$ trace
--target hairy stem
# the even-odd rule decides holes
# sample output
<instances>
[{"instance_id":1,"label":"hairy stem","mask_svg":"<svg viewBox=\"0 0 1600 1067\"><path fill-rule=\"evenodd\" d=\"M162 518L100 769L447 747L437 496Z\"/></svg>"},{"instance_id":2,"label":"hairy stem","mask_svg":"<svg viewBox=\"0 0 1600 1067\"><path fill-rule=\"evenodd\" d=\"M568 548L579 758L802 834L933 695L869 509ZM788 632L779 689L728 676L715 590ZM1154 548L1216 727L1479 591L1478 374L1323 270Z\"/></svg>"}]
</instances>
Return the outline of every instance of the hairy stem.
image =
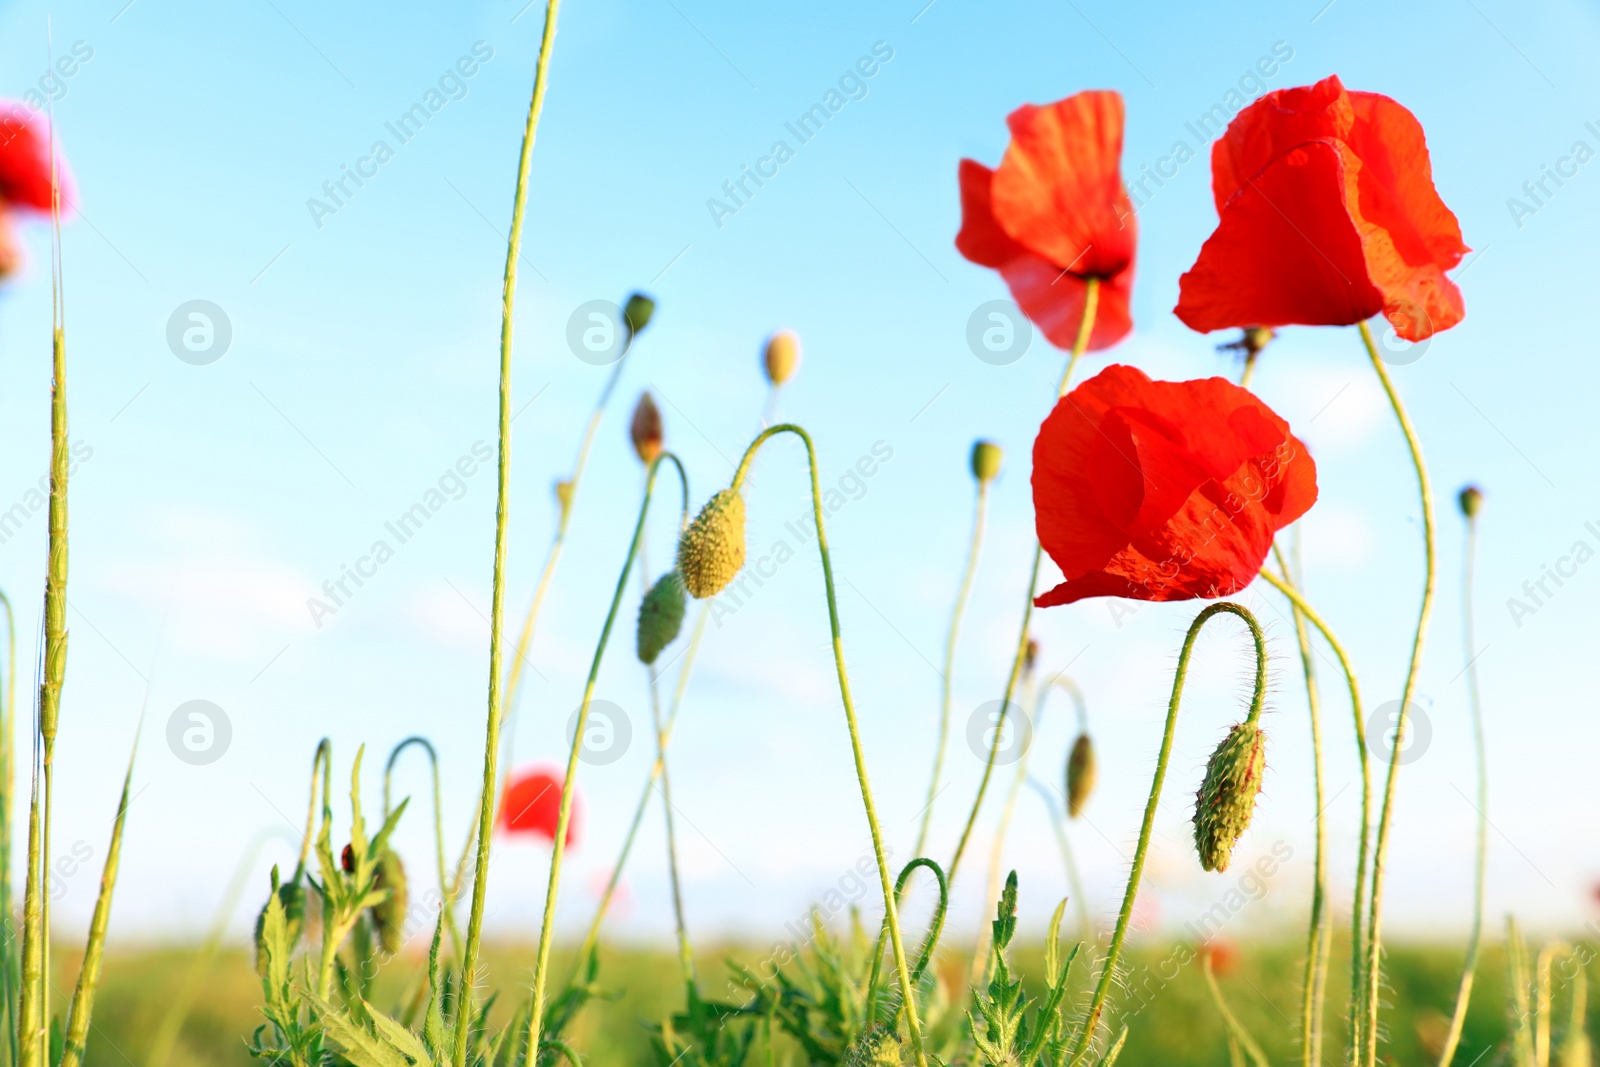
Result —
<instances>
[{"instance_id":1,"label":"hairy stem","mask_svg":"<svg viewBox=\"0 0 1600 1067\"><path fill-rule=\"evenodd\" d=\"M421 747L428 757L431 775L436 860L439 889L442 898L446 903L450 887L447 870L442 813L441 784L437 752L430 740L422 736L412 736L403 740L392 749L385 766L383 782L383 817L386 822L391 814L391 781L395 765L406 748L413 746ZM460 933L452 909L445 905L442 910L456 956L459 960L461 953Z\"/></svg>"}]
</instances>

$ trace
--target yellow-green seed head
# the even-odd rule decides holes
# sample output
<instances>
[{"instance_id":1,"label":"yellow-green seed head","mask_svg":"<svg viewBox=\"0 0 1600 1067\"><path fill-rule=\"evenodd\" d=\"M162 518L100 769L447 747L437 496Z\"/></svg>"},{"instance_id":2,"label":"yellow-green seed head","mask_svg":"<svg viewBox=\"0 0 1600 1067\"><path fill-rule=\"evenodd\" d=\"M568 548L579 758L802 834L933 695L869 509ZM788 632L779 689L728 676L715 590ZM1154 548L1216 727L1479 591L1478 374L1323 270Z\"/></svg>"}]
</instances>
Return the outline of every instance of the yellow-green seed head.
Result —
<instances>
[{"instance_id":1,"label":"yellow-green seed head","mask_svg":"<svg viewBox=\"0 0 1600 1067\"><path fill-rule=\"evenodd\" d=\"M742 496L732 488L714 494L680 537L677 559L677 569L686 591L698 600L714 596L734 579L744 564L746 556L745 508Z\"/></svg>"},{"instance_id":2,"label":"yellow-green seed head","mask_svg":"<svg viewBox=\"0 0 1600 1067\"><path fill-rule=\"evenodd\" d=\"M1069 817L1075 818L1080 815L1096 783L1097 775L1096 757L1089 734L1079 733L1071 749L1066 768L1065 780Z\"/></svg>"},{"instance_id":3,"label":"yellow-green seed head","mask_svg":"<svg viewBox=\"0 0 1600 1067\"><path fill-rule=\"evenodd\" d=\"M641 292L635 292L628 297L623 312L627 327L632 335L636 335L643 331L653 316L656 304L652 298Z\"/></svg>"},{"instance_id":4,"label":"yellow-green seed head","mask_svg":"<svg viewBox=\"0 0 1600 1067\"><path fill-rule=\"evenodd\" d=\"M1472 485L1468 485L1461 490L1458 495L1458 505L1463 515L1470 520L1476 517L1481 508L1484 495L1480 489Z\"/></svg>"},{"instance_id":5,"label":"yellow-green seed head","mask_svg":"<svg viewBox=\"0 0 1600 1067\"><path fill-rule=\"evenodd\" d=\"M906 1060L902 1043L897 1033L890 1029L876 1028L861 1036L846 1052L844 1059L845 1067L900 1067Z\"/></svg>"},{"instance_id":6,"label":"yellow-green seed head","mask_svg":"<svg viewBox=\"0 0 1600 1067\"><path fill-rule=\"evenodd\" d=\"M660 654L680 633L686 609L685 595L682 584L676 572L668 572L651 587L641 602L637 624L636 645L638 658L647 665L653 664Z\"/></svg>"},{"instance_id":7,"label":"yellow-green seed head","mask_svg":"<svg viewBox=\"0 0 1600 1067\"><path fill-rule=\"evenodd\" d=\"M1205 776L1198 794L1194 821L1196 846L1203 868L1209 871L1226 872L1235 845L1249 825L1265 770L1265 734L1253 722L1235 725L1209 759Z\"/></svg>"},{"instance_id":8,"label":"yellow-green seed head","mask_svg":"<svg viewBox=\"0 0 1600 1067\"><path fill-rule=\"evenodd\" d=\"M383 951L391 955L398 952L404 944L404 924L409 902L407 876L399 855L386 847L379 857L373 888L388 890L388 895L370 909Z\"/></svg>"},{"instance_id":9,"label":"yellow-green seed head","mask_svg":"<svg viewBox=\"0 0 1600 1067\"><path fill-rule=\"evenodd\" d=\"M303 931L306 908L306 892L298 882L289 882L278 886L277 895L284 912L291 945L297 944ZM265 977L268 961L264 946L264 926L268 908L264 905L256 920L254 931L255 961L258 974Z\"/></svg>"},{"instance_id":10,"label":"yellow-green seed head","mask_svg":"<svg viewBox=\"0 0 1600 1067\"><path fill-rule=\"evenodd\" d=\"M801 357L801 350L799 338L793 331L782 330L771 335L765 346L763 354L763 366L765 374L771 384L775 386L781 386L792 377L798 368Z\"/></svg>"},{"instance_id":11,"label":"yellow-green seed head","mask_svg":"<svg viewBox=\"0 0 1600 1067\"><path fill-rule=\"evenodd\" d=\"M1000 473L1003 457L1003 451L1000 446L989 441L979 440L973 444L970 460L972 474L980 484L986 484L994 479Z\"/></svg>"}]
</instances>

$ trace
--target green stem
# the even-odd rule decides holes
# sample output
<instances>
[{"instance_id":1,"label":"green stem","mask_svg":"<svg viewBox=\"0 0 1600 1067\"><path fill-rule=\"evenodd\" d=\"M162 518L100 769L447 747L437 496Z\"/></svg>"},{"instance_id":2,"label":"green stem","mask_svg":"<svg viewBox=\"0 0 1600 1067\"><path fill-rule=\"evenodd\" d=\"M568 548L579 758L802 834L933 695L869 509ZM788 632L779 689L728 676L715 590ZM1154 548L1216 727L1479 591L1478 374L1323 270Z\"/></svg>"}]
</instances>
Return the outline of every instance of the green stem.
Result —
<instances>
[{"instance_id":1,"label":"green stem","mask_svg":"<svg viewBox=\"0 0 1600 1067\"><path fill-rule=\"evenodd\" d=\"M1250 1058L1255 1067L1267 1067L1268 1061L1260 1046L1242 1025L1226 1003L1212 967L1209 954L1202 961L1202 968L1213 1003L1222 1019L1230 1037Z\"/></svg>"},{"instance_id":2,"label":"green stem","mask_svg":"<svg viewBox=\"0 0 1600 1067\"><path fill-rule=\"evenodd\" d=\"M1158 759L1123 900L1108 952L1089 1009L1072 1055L1072 1065L1081 1062L1089 1051L1119 962L1140 883L1173 743L1183 689L1194 645L1204 625L1213 618L1223 613L1236 615L1249 627L1256 655L1256 668L1252 698L1245 722L1254 725L1261 715L1267 687L1267 651L1264 636L1256 619L1246 608L1231 602L1220 602L1209 606L1199 613L1187 632L1178 660Z\"/></svg>"},{"instance_id":3,"label":"green stem","mask_svg":"<svg viewBox=\"0 0 1600 1067\"><path fill-rule=\"evenodd\" d=\"M978 563L985 526L988 495L986 480L977 480L972 532L966 562L951 617L946 643L942 677L939 731L931 780L913 855L922 856L924 852L947 750L951 712L954 664L960 626L971 592Z\"/></svg>"},{"instance_id":4,"label":"green stem","mask_svg":"<svg viewBox=\"0 0 1600 1067\"><path fill-rule=\"evenodd\" d=\"M454 1055L454 1067L466 1067L468 1038L473 1012L473 988L479 952L488 873L488 860L497 775L498 746L503 708L501 689L502 627L504 611L504 576L506 557L511 416L510 403L514 298L533 147L545 95L560 0L547 0L547 8L519 161L503 285L499 369L497 491L485 753L476 835L476 865L466 944L463 953L462 984L458 1000Z\"/></svg>"},{"instance_id":5,"label":"green stem","mask_svg":"<svg viewBox=\"0 0 1600 1067\"><path fill-rule=\"evenodd\" d=\"M660 767L659 782L665 820L670 886L682 974L691 1000L697 993L692 949L687 930L677 858L674 813L666 754L668 742L668 730L661 713L657 673L653 665L649 665L652 723L655 734L657 751L656 763Z\"/></svg>"},{"instance_id":6,"label":"green stem","mask_svg":"<svg viewBox=\"0 0 1600 1067\"><path fill-rule=\"evenodd\" d=\"M11 1055L7 1063L16 1064L19 1056L17 1005L16 996L20 981L20 962L13 909L14 903L12 877L12 823L15 793L15 722L16 631L13 607L5 593L0 590L0 604L4 610L7 629L7 656L2 704L0 708L0 935L5 943L0 948L0 1008L5 1018L5 1045Z\"/></svg>"},{"instance_id":7,"label":"green stem","mask_svg":"<svg viewBox=\"0 0 1600 1067\"><path fill-rule=\"evenodd\" d=\"M1375 1067L1377 1054L1377 1025L1382 944L1382 908L1386 858L1400 759L1411 698L1416 686L1426 634L1432 610L1436 583L1436 538L1432 487L1416 433L1380 356L1366 322L1359 324L1360 335L1402 431L1417 478L1422 516L1425 575L1420 607L1392 742L1383 800L1378 821L1373 854L1366 969L1365 1032L1365 1062L1368 1067Z\"/></svg>"},{"instance_id":8,"label":"green stem","mask_svg":"<svg viewBox=\"0 0 1600 1067\"><path fill-rule=\"evenodd\" d=\"M392 749L385 766L383 782L383 819L387 821L391 811L391 781L394 768L404 749L416 745L423 749L429 760L431 775L437 872L445 919L457 958L461 955L460 933L452 909L448 907L447 895L450 889L446 864L442 810L440 773L437 753L431 741L421 736L411 736L400 742Z\"/></svg>"},{"instance_id":9,"label":"green stem","mask_svg":"<svg viewBox=\"0 0 1600 1067\"><path fill-rule=\"evenodd\" d=\"M738 490L756 453L765 442L776 434L787 432L798 436L804 442L809 462L814 523L824 579L836 673L847 723L857 777L875 854L902 999L916 1067L928 1067L896 906L894 891L884 849L882 832L872 795L864 754L861 745L858 720L850 691L844 655L831 559L826 537L819 472L814 444L809 434L795 424L779 424L763 431L754 439L741 460L731 484L733 491Z\"/></svg>"},{"instance_id":10,"label":"green stem","mask_svg":"<svg viewBox=\"0 0 1600 1067\"><path fill-rule=\"evenodd\" d=\"M1091 913L1066 831L1066 820L1050 789L1036 778L1029 776L1028 783L1040 797L1047 810L1068 879L1070 893L1076 899L1080 929L1080 939L1087 943L1094 940Z\"/></svg>"},{"instance_id":11,"label":"green stem","mask_svg":"<svg viewBox=\"0 0 1600 1067\"><path fill-rule=\"evenodd\" d=\"M626 589L628 577L640 548L657 475L664 462L670 462L677 470L684 499L688 498L687 477L681 463L673 453L663 450L652 464L647 478L640 510L628 551L592 660L576 722L563 779L535 967L527 1047L534 1050L540 1047L546 986L561 868L570 820L575 783L589 712L605 650ZM481 828L480 833L487 834L487 828Z\"/></svg>"},{"instance_id":12,"label":"green stem","mask_svg":"<svg viewBox=\"0 0 1600 1067\"><path fill-rule=\"evenodd\" d=\"M959 864L974 828L993 770L1004 731L1005 722L1026 655L1034 598L1043 552L1042 546L1036 541L1027 589L1020 630L990 749L971 810L947 870L948 880L954 883ZM1099 278L1090 278L1087 283L1084 307L1078 333L1058 386L1058 399L1066 394L1074 371L1089 343L1097 311L1099 295Z\"/></svg>"},{"instance_id":13,"label":"green stem","mask_svg":"<svg viewBox=\"0 0 1600 1067\"><path fill-rule=\"evenodd\" d=\"M325 737L320 740L314 755L310 784L306 829L301 841L300 853L292 882L298 884L305 870L314 835L313 830L317 808L317 773L320 765L322 773L322 808L325 819L331 820L331 740Z\"/></svg>"},{"instance_id":14,"label":"green stem","mask_svg":"<svg viewBox=\"0 0 1600 1067\"><path fill-rule=\"evenodd\" d=\"M895 896L897 901L903 898L905 887L911 874L919 867L927 868L937 880L938 899L916 963L911 970L911 980L914 984L921 981L931 960L944 925L949 903L949 887L943 872L936 862L926 857L918 857L907 863L902 869L895 883ZM876 1018L877 1001L887 923L876 940L872 966L867 985L867 998L864 1016L870 1026Z\"/></svg>"},{"instance_id":15,"label":"green stem","mask_svg":"<svg viewBox=\"0 0 1600 1067\"><path fill-rule=\"evenodd\" d=\"M1473 922L1449 1030L1439 1058L1439 1067L1449 1067L1459 1044L1472 992L1480 952L1484 910L1488 837L1488 779L1485 735L1477 670L1473 612L1477 530L1476 519L1469 515L1466 520L1466 540L1463 576L1463 635L1469 702L1473 722L1476 760L1478 813L1474 889Z\"/></svg>"}]
</instances>

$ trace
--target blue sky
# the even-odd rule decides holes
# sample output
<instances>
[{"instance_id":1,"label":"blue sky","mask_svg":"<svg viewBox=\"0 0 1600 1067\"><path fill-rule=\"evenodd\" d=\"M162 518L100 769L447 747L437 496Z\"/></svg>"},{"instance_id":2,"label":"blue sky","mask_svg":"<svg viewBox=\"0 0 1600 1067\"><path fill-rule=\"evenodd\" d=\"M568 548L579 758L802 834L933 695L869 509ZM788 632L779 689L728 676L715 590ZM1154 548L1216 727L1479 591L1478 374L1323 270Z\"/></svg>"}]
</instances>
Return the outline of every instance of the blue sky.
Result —
<instances>
[{"instance_id":1,"label":"blue sky","mask_svg":"<svg viewBox=\"0 0 1600 1067\"><path fill-rule=\"evenodd\" d=\"M1458 274L1469 314L1395 374L1421 432L1441 498L1441 595L1420 689L1432 740L1403 772L1390 885L1392 922L1413 935L1458 931L1467 915L1474 812L1460 622L1461 525L1448 501L1468 479L1485 486L1479 642L1493 769L1491 907L1545 926L1586 921L1600 864L1587 756L1599 741L1589 686L1600 564L1584 564L1530 615L1514 619L1506 604L1582 541L1600 549L1592 409L1597 374L1588 322L1600 163L1587 163L1528 214L1507 204L1581 142L1600 150L1593 9L1460 0L1395 7L1366 0L1147 9L1115 4L720 4L697 0L575 0L564 8L534 165L517 310L508 624L521 619L553 528L553 495L607 371L573 357L566 326L579 305L645 287L660 301L603 423L537 644L514 755L518 764L557 761L637 508L640 477L624 428L637 392L654 389L698 501L725 483L763 413L758 347L773 328L797 329L806 355L779 408L816 435L825 484L876 451L890 454L830 521L850 667L886 833L907 859L932 754L943 636L972 513L966 451L980 435L1008 450L955 679L957 731L934 839L948 853L981 768L962 740L967 714L999 695L1031 549L1027 454L1062 361L1042 338L1005 367L978 361L964 340L969 315L1005 287L955 254L957 159L999 160L1008 110L1098 86L1127 97L1126 173L1155 162L1273 48L1291 52L1265 86L1302 85L1331 74L1404 102L1426 127L1437 185L1477 253ZM150 694L113 936L128 940L200 932L253 834L297 834L312 747L330 734L341 776L363 742L367 802L376 805L383 754L412 732L439 744L452 852L466 827L481 759L494 492L489 466L445 485L452 498L332 616L315 620L306 603L494 433L499 287L515 165L542 12L519 2L344 7L261 0L223 7L119 0L64 6L14 2L3 12L4 95L48 88L82 205L64 233L72 436L84 450L72 487L71 655L59 752L63 857L80 841L93 858L61 879L64 922L87 916L126 752ZM868 847L828 650L820 566L803 551L708 638L672 750L690 921L701 934L773 932L837 882ZM1420 581L1418 506L1401 442L1352 329L1288 329L1267 353L1255 386L1309 444L1321 469L1321 500L1302 526L1309 594L1352 646L1370 707L1397 698ZM1088 697L1103 785L1072 834L1097 912L1113 906L1153 764L1173 659L1195 605L1143 606L1126 615L1093 601L1039 616L1045 668L1070 667ZM1203 152L1142 205L1134 335L1108 356L1168 379L1234 373L1231 360L1171 316L1177 281L1215 222ZM1153 917L1176 929L1235 884L1200 872L1186 841L1189 798L1206 755L1237 712L1246 668L1238 635L1203 639L1148 876ZM1245 853L1291 852L1247 926L1302 921L1311 860L1310 750L1292 635L1281 606L1256 595L1275 652L1268 783ZM48 461L48 234L29 226L30 267L0 297L0 511L26 498ZM618 639L598 693L629 715L635 741L619 761L582 768L583 839L566 874L560 921L585 923L650 763L644 673ZM1323 659L1336 891L1347 899L1356 791L1350 713ZM806 508L802 453L788 440L764 453L749 499L751 544L764 552ZM1042 806L1025 792L1006 853L1036 919L1066 890ZM630 872L619 935L662 936L670 923L659 812L653 811ZM508 935L536 929L546 855L521 843L503 850L491 886L490 923ZM42 512L0 545L0 583L21 609L21 662L31 663L44 563ZM168 716L195 698L224 708L233 738L217 763L189 766L164 743ZM174 358L168 319L192 299L223 308L232 342L207 366ZM876 68L821 132L799 145L785 129L876 50ZM732 216L707 205L782 138L795 152ZM1056 782L1074 729L1063 703L1049 705L1036 733L1035 773ZM421 881L431 839L421 767L406 767L403 788L419 796L399 838ZM989 803L957 908L973 924L998 803ZM388 128L433 91L441 106L403 143ZM650 530L654 567L671 552L670 493ZM251 902L293 847L278 841L256 863ZM347 166L369 174L325 210ZM61 75L51 52L91 54Z\"/></svg>"}]
</instances>

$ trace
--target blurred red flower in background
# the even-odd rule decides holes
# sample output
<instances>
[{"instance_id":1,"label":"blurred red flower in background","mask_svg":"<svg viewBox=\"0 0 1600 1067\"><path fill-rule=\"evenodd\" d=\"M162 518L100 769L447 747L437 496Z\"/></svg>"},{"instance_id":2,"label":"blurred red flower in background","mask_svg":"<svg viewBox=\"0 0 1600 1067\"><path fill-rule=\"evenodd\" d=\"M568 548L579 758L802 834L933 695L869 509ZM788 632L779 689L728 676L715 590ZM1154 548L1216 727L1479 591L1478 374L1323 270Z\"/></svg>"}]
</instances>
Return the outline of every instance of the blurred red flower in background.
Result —
<instances>
[{"instance_id":1,"label":"blurred red flower in background","mask_svg":"<svg viewBox=\"0 0 1600 1067\"><path fill-rule=\"evenodd\" d=\"M1239 951L1231 942L1214 939L1202 944L1199 951L1200 956L1209 966L1213 973L1219 977L1229 976L1236 970L1239 959Z\"/></svg>"},{"instance_id":2,"label":"blurred red flower in background","mask_svg":"<svg viewBox=\"0 0 1600 1067\"><path fill-rule=\"evenodd\" d=\"M563 779L558 773L540 769L518 772L512 776L506 787L499 814L499 825L504 833L532 835L553 843L556 836ZM579 821L578 798L574 794L572 812L567 831L565 845L573 846Z\"/></svg>"},{"instance_id":3,"label":"blurred red flower in background","mask_svg":"<svg viewBox=\"0 0 1600 1067\"><path fill-rule=\"evenodd\" d=\"M1392 99L1375 93L1347 91L1335 75L1315 85L1269 92L1239 113L1212 150L1213 191L1220 222L1193 266L1181 279L1176 316L1201 333L1229 327L1356 324L1382 311L1401 337L1416 342L1458 323L1465 314L1460 290L1445 275L1467 251L1457 220L1435 192L1423 129L1413 114Z\"/></svg>"},{"instance_id":4,"label":"blurred red flower in background","mask_svg":"<svg viewBox=\"0 0 1600 1067\"><path fill-rule=\"evenodd\" d=\"M1124 115L1122 98L1117 92L1088 90L1046 106L1024 105L1007 116L1012 139L999 167L995 171L969 158L960 161L959 174L963 220L955 245L969 261L999 270L1024 314L1059 348L1071 348L1079 331L1088 279L1101 279L1097 313L1088 348L1105 349L1132 330L1129 309L1136 241L1136 219L1120 175Z\"/></svg>"},{"instance_id":5,"label":"blurred red flower in background","mask_svg":"<svg viewBox=\"0 0 1600 1067\"><path fill-rule=\"evenodd\" d=\"M1154 381L1135 368L1113 364L1060 399L1042 426L1034 446L1032 485L1039 541L1067 579L1035 600L1042 608L1098 596L1164 601L1228 596L1255 578L1277 531L1306 513L1317 497L1315 464L1286 422L1251 393L1220 378L1178 382Z\"/></svg>"},{"instance_id":6,"label":"blurred red flower in background","mask_svg":"<svg viewBox=\"0 0 1600 1067\"><path fill-rule=\"evenodd\" d=\"M21 251L12 235L10 213L18 209L49 213L52 205L52 182L49 127L41 116L20 102L0 101L0 278L14 273L21 263ZM58 177L62 184L63 212L66 208L66 180L63 166Z\"/></svg>"}]
</instances>

